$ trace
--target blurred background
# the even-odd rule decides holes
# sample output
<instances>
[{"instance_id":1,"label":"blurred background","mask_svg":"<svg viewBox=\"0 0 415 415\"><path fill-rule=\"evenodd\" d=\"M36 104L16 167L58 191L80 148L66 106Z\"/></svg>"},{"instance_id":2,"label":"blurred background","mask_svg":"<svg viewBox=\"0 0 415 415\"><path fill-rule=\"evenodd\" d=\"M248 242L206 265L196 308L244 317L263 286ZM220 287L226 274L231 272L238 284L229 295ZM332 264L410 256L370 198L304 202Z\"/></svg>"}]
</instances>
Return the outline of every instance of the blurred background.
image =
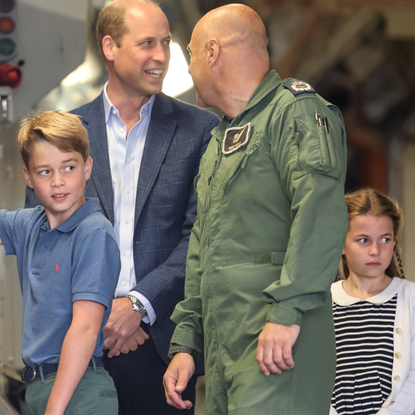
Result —
<instances>
[{"instance_id":1,"label":"blurred background","mask_svg":"<svg viewBox=\"0 0 415 415\"><path fill-rule=\"evenodd\" d=\"M267 27L272 68L277 70L282 78L295 77L311 84L318 93L338 106L343 113L348 137L348 171L345 191L361 186L370 186L389 193L399 201L405 213L405 228L402 238L404 264L408 278L415 281L415 214L412 207L415 199L415 0L247 0L238 2L251 6L258 12ZM0 0L0 208L14 210L24 206L25 184L16 139L21 117L29 108L69 110L92 100L100 93L107 78L106 70L97 48L94 31L97 16L106 0ZM21 297L14 257L5 257L4 249L0 249L0 415L27 414L22 398L25 389L16 372L22 368L20 353L21 323ZM161 4L170 22L173 39L170 68L162 91L197 106L192 81L187 72L188 58L186 50L195 23L209 10L233 2L216 0L162 0ZM197 415L203 415L203 380L200 381Z\"/></svg>"}]
</instances>

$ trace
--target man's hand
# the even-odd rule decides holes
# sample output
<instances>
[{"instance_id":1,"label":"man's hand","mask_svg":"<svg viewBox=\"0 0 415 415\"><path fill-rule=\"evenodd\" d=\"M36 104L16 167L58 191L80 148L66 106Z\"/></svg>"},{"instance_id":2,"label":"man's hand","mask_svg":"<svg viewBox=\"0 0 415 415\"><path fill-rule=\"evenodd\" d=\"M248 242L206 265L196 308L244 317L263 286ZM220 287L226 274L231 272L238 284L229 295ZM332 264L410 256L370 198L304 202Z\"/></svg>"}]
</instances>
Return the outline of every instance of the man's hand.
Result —
<instances>
[{"instance_id":1,"label":"man's hand","mask_svg":"<svg viewBox=\"0 0 415 415\"><path fill-rule=\"evenodd\" d=\"M108 357L118 356L123 348L123 353L127 353L130 349L129 346L134 347L133 343L136 343L137 337L143 336L139 341L143 343L148 338L147 334L139 330L142 317L141 313L133 310L131 301L126 297L113 300L112 309L109 319L104 329L105 340L104 345L104 350L109 349ZM125 343L129 340L128 344ZM134 337L130 340L133 335Z\"/></svg>"},{"instance_id":2,"label":"man's hand","mask_svg":"<svg viewBox=\"0 0 415 415\"><path fill-rule=\"evenodd\" d=\"M186 387L195 370L195 365L193 357L189 354L185 353L177 353L173 358L164 375L163 379L163 383L165 390L166 400L168 404L179 409L190 409L193 405L190 400L183 401L182 394Z\"/></svg>"},{"instance_id":3,"label":"man's hand","mask_svg":"<svg viewBox=\"0 0 415 415\"><path fill-rule=\"evenodd\" d=\"M128 352L137 350L138 346L144 344L145 340L146 340L150 337L140 326L137 331L129 338L127 340L121 348L120 350L122 354L127 354Z\"/></svg>"},{"instance_id":4,"label":"man's hand","mask_svg":"<svg viewBox=\"0 0 415 415\"><path fill-rule=\"evenodd\" d=\"M268 377L271 373L281 374L283 370L288 370L294 367L294 361L292 357L292 349L298 337L300 330L300 326L296 325L286 326L270 322L268 322L265 326L259 337L257 350L256 359L262 372Z\"/></svg>"}]
</instances>

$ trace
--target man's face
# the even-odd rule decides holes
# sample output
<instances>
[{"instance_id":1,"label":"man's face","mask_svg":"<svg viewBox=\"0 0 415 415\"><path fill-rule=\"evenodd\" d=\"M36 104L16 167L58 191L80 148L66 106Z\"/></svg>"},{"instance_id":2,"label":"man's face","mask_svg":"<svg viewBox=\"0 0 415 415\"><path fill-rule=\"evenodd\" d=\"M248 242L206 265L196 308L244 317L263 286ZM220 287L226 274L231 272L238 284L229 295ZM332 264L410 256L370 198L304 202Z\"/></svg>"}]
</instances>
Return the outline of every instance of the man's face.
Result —
<instances>
[{"instance_id":1,"label":"man's face","mask_svg":"<svg viewBox=\"0 0 415 415\"><path fill-rule=\"evenodd\" d=\"M155 6L147 5L128 9L126 16L126 23L129 31L123 36L120 47L112 41L112 54L109 60L113 62L113 67L109 68L113 73L124 93L133 96L146 97L161 92L164 79L167 71L170 58L170 48L171 36L168 21L163 12Z\"/></svg>"},{"instance_id":2,"label":"man's face","mask_svg":"<svg viewBox=\"0 0 415 415\"><path fill-rule=\"evenodd\" d=\"M209 87L207 77L206 65L207 66L206 52L203 48L203 40L200 25L196 25L192 34L191 40L187 48L190 56L189 74L192 76L193 82L196 90L197 100L198 104L202 106L210 106L207 96Z\"/></svg>"}]
</instances>

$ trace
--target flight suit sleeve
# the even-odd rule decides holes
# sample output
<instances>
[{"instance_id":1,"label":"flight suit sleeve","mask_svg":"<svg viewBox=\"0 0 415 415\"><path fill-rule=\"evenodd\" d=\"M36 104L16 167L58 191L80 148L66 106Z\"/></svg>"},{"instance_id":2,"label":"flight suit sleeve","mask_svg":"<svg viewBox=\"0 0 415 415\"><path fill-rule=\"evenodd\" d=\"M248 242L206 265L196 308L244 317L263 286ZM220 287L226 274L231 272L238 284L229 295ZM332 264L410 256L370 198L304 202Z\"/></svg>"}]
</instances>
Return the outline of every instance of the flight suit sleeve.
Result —
<instances>
[{"instance_id":1,"label":"flight suit sleeve","mask_svg":"<svg viewBox=\"0 0 415 415\"><path fill-rule=\"evenodd\" d=\"M198 219L196 219L190 237L186 267L185 292L185 299L177 304L171 318L177 324L170 344L177 344L188 347L201 353L203 349L202 303L200 289L201 275L201 271L199 253L199 246L200 224Z\"/></svg>"},{"instance_id":2,"label":"flight suit sleeve","mask_svg":"<svg viewBox=\"0 0 415 415\"><path fill-rule=\"evenodd\" d=\"M348 218L344 195L344 185L346 165L346 140L343 120L338 109L320 99L309 99L298 102L271 124L271 156L275 165L284 191L291 204L291 227L289 239L280 279L269 286L263 292L263 299L271 305L268 315L268 321L284 325L301 324L302 316L309 310L324 305L336 275L348 226ZM327 126L323 122L319 126L316 111L321 119L326 118Z\"/></svg>"}]
</instances>

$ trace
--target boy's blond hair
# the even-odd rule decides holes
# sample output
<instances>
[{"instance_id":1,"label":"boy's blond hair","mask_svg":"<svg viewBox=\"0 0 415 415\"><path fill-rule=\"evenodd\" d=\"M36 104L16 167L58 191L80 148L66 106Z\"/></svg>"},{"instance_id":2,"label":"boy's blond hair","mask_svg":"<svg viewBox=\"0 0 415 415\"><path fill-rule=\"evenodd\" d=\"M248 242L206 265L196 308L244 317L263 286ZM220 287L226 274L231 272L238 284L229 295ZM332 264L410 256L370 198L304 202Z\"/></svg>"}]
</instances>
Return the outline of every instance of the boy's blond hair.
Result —
<instances>
[{"instance_id":1,"label":"boy's blond hair","mask_svg":"<svg viewBox=\"0 0 415 415\"><path fill-rule=\"evenodd\" d=\"M21 122L21 128L18 135L18 139L21 155L26 168L29 169L29 163L31 151L34 144L41 140L45 140L52 144L63 152L69 152L74 151L80 153L85 163L89 156L89 144L88 135L78 116L64 111L46 111L36 114L27 115Z\"/></svg>"}]
</instances>

